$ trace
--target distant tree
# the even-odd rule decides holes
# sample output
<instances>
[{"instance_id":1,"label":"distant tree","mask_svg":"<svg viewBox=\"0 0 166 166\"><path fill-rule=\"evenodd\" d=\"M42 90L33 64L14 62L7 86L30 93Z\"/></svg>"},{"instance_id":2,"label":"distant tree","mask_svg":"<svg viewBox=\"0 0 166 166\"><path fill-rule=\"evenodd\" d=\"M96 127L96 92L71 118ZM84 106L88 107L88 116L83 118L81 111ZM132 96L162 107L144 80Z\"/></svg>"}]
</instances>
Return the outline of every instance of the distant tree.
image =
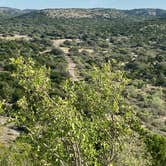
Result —
<instances>
[{"instance_id":1,"label":"distant tree","mask_svg":"<svg viewBox=\"0 0 166 166\"><path fill-rule=\"evenodd\" d=\"M55 55L63 55L65 53L61 50L63 49L57 48L53 48L55 49L52 49L51 53L53 53Z\"/></svg>"},{"instance_id":2,"label":"distant tree","mask_svg":"<svg viewBox=\"0 0 166 166\"><path fill-rule=\"evenodd\" d=\"M78 55L79 53L79 52L78 48L74 47L73 47L69 49L69 53L72 55Z\"/></svg>"}]
</instances>

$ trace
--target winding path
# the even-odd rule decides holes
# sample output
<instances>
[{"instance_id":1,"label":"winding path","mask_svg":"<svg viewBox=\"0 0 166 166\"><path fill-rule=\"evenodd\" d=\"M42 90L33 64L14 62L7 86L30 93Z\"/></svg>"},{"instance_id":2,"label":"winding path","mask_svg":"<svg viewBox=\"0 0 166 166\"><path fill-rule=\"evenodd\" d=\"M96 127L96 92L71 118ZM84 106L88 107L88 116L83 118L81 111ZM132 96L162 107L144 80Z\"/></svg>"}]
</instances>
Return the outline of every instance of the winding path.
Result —
<instances>
[{"instance_id":1,"label":"winding path","mask_svg":"<svg viewBox=\"0 0 166 166\"><path fill-rule=\"evenodd\" d=\"M67 69L70 75L74 81L79 81L79 77L76 73L76 65L73 61L71 57L69 55L69 48L65 47L61 47L61 44L65 43L63 42L67 40L69 41L73 41L70 39L58 39L56 40L52 40L52 47L55 48L61 48L65 54L65 57L68 64L68 69ZM51 47L50 49L45 50L41 52L40 51L40 55L42 55L46 53L48 53L52 51Z\"/></svg>"},{"instance_id":2,"label":"winding path","mask_svg":"<svg viewBox=\"0 0 166 166\"><path fill-rule=\"evenodd\" d=\"M71 57L69 55L69 48L64 47L63 50L65 54L65 57L68 63L68 71L70 75L74 81L79 81L79 78L77 74L76 73L76 65L73 61ZM56 48L60 48L60 45L64 43L64 41L65 41L69 39L60 39L58 40L52 40L53 44L53 47ZM71 40L69 40L69 41L73 41Z\"/></svg>"},{"instance_id":3,"label":"winding path","mask_svg":"<svg viewBox=\"0 0 166 166\"><path fill-rule=\"evenodd\" d=\"M79 81L79 79L77 75L75 73L76 69L76 65L68 55L65 56L68 63L68 71L70 75L74 81Z\"/></svg>"}]
</instances>

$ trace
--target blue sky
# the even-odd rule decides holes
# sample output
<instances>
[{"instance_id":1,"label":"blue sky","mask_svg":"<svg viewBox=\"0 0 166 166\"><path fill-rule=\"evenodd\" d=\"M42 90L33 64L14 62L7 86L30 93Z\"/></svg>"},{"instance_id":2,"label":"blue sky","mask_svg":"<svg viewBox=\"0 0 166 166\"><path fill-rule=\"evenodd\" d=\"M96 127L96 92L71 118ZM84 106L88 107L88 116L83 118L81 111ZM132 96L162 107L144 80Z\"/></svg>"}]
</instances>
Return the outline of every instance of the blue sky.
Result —
<instances>
[{"instance_id":1,"label":"blue sky","mask_svg":"<svg viewBox=\"0 0 166 166\"><path fill-rule=\"evenodd\" d=\"M127 9L140 8L157 8L166 9L166 0L0 0L0 6L10 7L24 9L30 8L31 9L53 8L95 8L99 7L110 8Z\"/></svg>"}]
</instances>

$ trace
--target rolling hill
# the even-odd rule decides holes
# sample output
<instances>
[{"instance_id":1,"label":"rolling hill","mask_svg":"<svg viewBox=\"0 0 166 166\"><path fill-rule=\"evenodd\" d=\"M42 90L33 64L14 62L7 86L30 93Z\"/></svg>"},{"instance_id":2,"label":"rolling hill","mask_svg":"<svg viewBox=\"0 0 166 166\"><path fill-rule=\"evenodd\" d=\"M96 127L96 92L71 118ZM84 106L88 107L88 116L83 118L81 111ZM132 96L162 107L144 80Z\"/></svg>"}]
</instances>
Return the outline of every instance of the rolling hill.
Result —
<instances>
[{"instance_id":1,"label":"rolling hill","mask_svg":"<svg viewBox=\"0 0 166 166\"><path fill-rule=\"evenodd\" d=\"M54 18L56 17L61 18L59 17L68 18L99 18L114 19L114 18L139 17L149 18L156 17L166 17L166 10L158 9L139 9L127 10L109 9L100 8L88 9L49 9L37 10L33 10L29 9L23 10L12 8L4 7L0 7L0 17L5 17L9 18L18 16L29 13L29 14L36 13L42 13L48 16Z\"/></svg>"},{"instance_id":2,"label":"rolling hill","mask_svg":"<svg viewBox=\"0 0 166 166\"><path fill-rule=\"evenodd\" d=\"M4 7L0 7L0 18L9 18L18 16L26 13L30 13L31 12L35 10L27 9L23 10L12 8Z\"/></svg>"}]
</instances>

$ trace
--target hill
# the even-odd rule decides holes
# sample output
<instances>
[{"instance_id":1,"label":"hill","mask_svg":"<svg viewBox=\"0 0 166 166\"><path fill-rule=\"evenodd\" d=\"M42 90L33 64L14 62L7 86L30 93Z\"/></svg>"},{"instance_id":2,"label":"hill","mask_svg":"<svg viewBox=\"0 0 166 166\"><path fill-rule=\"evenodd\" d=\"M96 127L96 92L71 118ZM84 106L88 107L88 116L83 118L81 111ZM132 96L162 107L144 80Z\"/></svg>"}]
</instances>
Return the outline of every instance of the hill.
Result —
<instances>
[{"instance_id":1,"label":"hill","mask_svg":"<svg viewBox=\"0 0 166 166\"><path fill-rule=\"evenodd\" d=\"M128 16L134 16L149 17L147 16L156 17L166 17L166 10L158 9L132 9L134 10L129 10L124 12L128 14Z\"/></svg>"},{"instance_id":2,"label":"hill","mask_svg":"<svg viewBox=\"0 0 166 166\"><path fill-rule=\"evenodd\" d=\"M4 7L0 7L0 18L9 18L14 17L27 13L34 11L35 10L30 10L32 9L28 10L30 9L23 10L12 8Z\"/></svg>"},{"instance_id":3,"label":"hill","mask_svg":"<svg viewBox=\"0 0 166 166\"><path fill-rule=\"evenodd\" d=\"M0 7L0 17L4 17L6 18L19 16L24 14L31 13L31 14L37 11L39 13L45 14L46 15L52 18L56 18L55 17L59 18L63 17L64 18L103 18L108 19L121 18L132 17L130 18L137 17L147 18L156 17L166 17L166 10L158 9L138 9L128 10L110 9L99 8L89 9L49 9L37 10L33 10L29 9L23 10L12 8L4 7Z\"/></svg>"},{"instance_id":4,"label":"hill","mask_svg":"<svg viewBox=\"0 0 166 166\"><path fill-rule=\"evenodd\" d=\"M106 19L114 18L118 18L135 17L166 17L166 12L165 10L157 9L139 9L127 10L109 9L96 8L94 9L49 9L41 10L41 12L42 12L49 16L54 18L56 17L73 18L108 18Z\"/></svg>"}]
</instances>

